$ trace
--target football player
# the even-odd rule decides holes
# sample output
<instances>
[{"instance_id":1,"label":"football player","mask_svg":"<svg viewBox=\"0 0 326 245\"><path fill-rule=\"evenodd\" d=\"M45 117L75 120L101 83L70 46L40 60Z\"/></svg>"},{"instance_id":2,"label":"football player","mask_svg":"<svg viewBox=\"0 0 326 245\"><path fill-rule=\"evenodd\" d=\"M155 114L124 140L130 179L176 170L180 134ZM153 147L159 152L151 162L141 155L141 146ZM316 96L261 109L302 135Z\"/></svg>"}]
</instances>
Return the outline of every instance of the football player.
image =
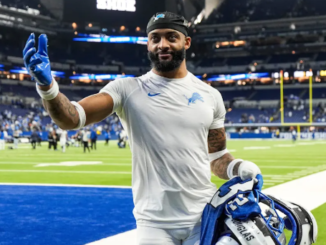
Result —
<instances>
[{"instance_id":1,"label":"football player","mask_svg":"<svg viewBox=\"0 0 326 245\"><path fill-rule=\"evenodd\" d=\"M109 83L97 94L88 97L78 102L70 102L65 95L59 92L59 86L52 76L49 58L47 52L47 38L45 34L39 37L38 51L35 47L35 35L31 34L23 51L25 66L36 82L36 88L43 101L44 106L51 117L62 129L79 129L102 120L114 112L118 114L124 128L127 132L132 152L132 182L133 198L135 206L134 213L137 223L138 245L161 245L192 245L200 243L200 222L203 209L217 189L211 181L211 171L220 178L227 179L239 176L243 179L251 178L255 179L260 170L254 163L233 158L226 148L226 139L224 126L225 108L221 94L215 89L200 80L187 70L185 58L186 51L191 47L191 39L188 34L189 23L181 16L168 12L154 14L147 25L148 41L147 46L149 59L152 65L152 70L140 77L119 79Z\"/></svg>"}]
</instances>

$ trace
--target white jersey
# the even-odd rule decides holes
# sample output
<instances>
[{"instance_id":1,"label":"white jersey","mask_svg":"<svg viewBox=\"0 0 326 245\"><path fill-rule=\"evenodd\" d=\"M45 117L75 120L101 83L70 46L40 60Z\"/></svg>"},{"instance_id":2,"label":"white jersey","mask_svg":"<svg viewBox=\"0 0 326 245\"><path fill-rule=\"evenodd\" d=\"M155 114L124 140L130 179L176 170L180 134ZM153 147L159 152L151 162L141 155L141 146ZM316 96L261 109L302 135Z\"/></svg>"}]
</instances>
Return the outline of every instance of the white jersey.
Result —
<instances>
[{"instance_id":1,"label":"white jersey","mask_svg":"<svg viewBox=\"0 0 326 245\"><path fill-rule=\"evenodd\" d=\"M83 137L82 135L83 142L87 142L90 138L90 131L83 131Z\"/></svg>"},{"instance_id":2,"label":"white jersey","mask_svg":"<svg viewBox=\"0 0 326 245\"><path fill-rule=\"evenodd\" d=\"M151 71L139 78L128 78L116 80L107 85L100 91L110 94L114 102L114 110L118 115L129 137L132 154L132 182L133 198L135 206L134 213L138 225L165 228L178 228L191 226L200 221L203 209L216 191L216 187L211 181L211 174L208 153L207 137L209 129L224 128L225 107L220 93L197 78L189 72L185 78L179 79L168 79L157 75Z\"/></svg>"},{"instance_id":3,"label":"white jersey","mask_svg":"<svg viewBox=\"0 0 326 245\"><path fill-rule=\"evenodd\" d=\"M13 136L16 138L20 138L19 137L21 133L21 131L20 130L16 130L13 132Z\"/></svg>"},{"instance_id":4,"label":"white jersey","mask_svg":"<svg viewBox=\"0 0 326 245\"><path fill-rule=\"evenodd\" d=\"M62 130L60 137L60 142L61 144L65 144L67 140L67 131L66 130Z\"/></svg>"},{"instance_id":5,"label":"white jersey","mask_svg":"<svg viewBox=\"0 0 326 245\"><path fill-rule=\"evenodd\" d=\"M127 135L125 131L123 130L122 130L119 135L119 136L121 140L126 140Z\"/></svg>"}]
</instances>

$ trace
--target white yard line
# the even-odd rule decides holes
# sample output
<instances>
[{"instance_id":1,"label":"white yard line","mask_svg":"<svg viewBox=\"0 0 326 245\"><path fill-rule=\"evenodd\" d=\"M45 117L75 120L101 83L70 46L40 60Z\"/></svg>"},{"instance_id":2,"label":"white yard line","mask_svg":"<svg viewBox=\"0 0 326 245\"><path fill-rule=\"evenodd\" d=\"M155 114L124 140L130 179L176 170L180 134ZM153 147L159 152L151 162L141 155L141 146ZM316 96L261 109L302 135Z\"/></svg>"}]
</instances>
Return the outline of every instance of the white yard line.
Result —
<instances>
[{"instance_id":1,"label":"white yard line","mask_svg":"<svg viewBox=\"0 0 326 245\"><path fill-rule=\"evenodd\" d=\"M258 150L271 149L271 147L269 146L252 146L248 147L244 147L243 149L246 150Z\"/></svg>"},{"instance_id":2,"label":"white yard line","mask_svg":"<svg viewBox=\"0 0 326 245\"><path fill-rule=\"evenodd\" d=\"M48 155L47 159L48 158L54 159L58 159L62 160L63 158L68 160L72 159L76 160L77 159L85 159L85 155L84 157L80 155L76 156L70 155L72 156L67 155L63 153L61 154L63 155L55 155L57 156ZM94 158L96 160L102 160L100 161L106 160L115 159L114 161L120 160L124 160L131 161L131 157L129 158L109 157L111 156L101 157L97 156L99 155L95 155L91 158ZM35 156L34 154L33 156Z\"/></svg>"},{"instance_id":3,"label":"white yard line","mask_svg":"<svg viewBox=\"0 0 326 245\"><path fill-rule=\"evenodd\" d=\"M47 164L53 164L51 163L36 163L32 162L34 163L20 162L0 162L0 165L9 165L13 164L20 165L30 165ZM104 166L102 165L109 166L130 166L131 168L132 164L130 163L104 163L100 164L92 165L93 166ZM86 165L77 165L80 166L88 166ZM64 165L63 167L65 167Z\"/></svg>"},{"instance_id":4,"label":"white yard line","mask_svg":"<svg viewBox=\"0 0 326 245\"><path fill-rule=\"evenodd\" d=\"M278 162L281 161L305 161L301 159L303 158L301 157L305 157L308 155L306 154L300 154L299 150L298 152L296 152L294 156L293 154L289 155L292 157L285 156L281 157L283 158L279 160L266 159L266 157L262 157L256 156L251 157L251 159L260 160L266 160ZM324 160L325 163L325 158L323 155L322 157L314 156L313 159Z\"/></svg>"},{"instance_id":5,"label":"white yard line","mask_svg":"<svg viewBox=\"0 0 326 245\"><path fill-rule=\"evenodd\" d=\"M300 142L296 144L299 145L305 145L303 146L308 145L314 145L317 143L313 142Z\"/></svg>"},{"instance_id":6,"label":"white yard line","mask_svg":"<svg viewBox=\"0 0 326 245\"><path fill-rule=\"evenodd\" d=\"M283 178L287 176L283 175L269 175L263 174L263 177L266 178L266 177L269 178Z\"/></svg>"},{"instance_id":7,"label":"white yard line","mask_svg":"<svg viewBox=\"0 0 326 245\"><path fill-rule=\"evenodd\" d=\"M276 180L280 179L285 180L290 180L295 179L293 177L289 176L283 176L285 177L281 176L279 177L272 177L271 180Z\"/></svg>"},{"instance_id":8,"label":"white yard line","mask_svg":"<svg viewBox=\"0 0 326 245\"><path fill-rule=\"evenodd\" d=\"M277 144L279 145L274 145L274 147L295 147L295 145L291 144L293 145L287 144Z\"/></svg>"},{"instance_id":9,"label":"white yard line","mask_svg":"<svg viewBox=\"0 0 326 245\"><path fill-rule=\"evenodd\" d=\"M75 174L115 174L119 175L119 174L123 175L128 174L132 175L132 172L114 171L74 171L56 170L14 170L0 169L0 172L8 172L27 173L56 173Z\"/></svg>"},{"instance_id":10,"label":"white yard line","mask_svg":"<svg viewBox=\"0 0 326 245\"><path fill-rule=\"evenodd\" d=\"M281 183L285 181L286 180L276 179L264 179L264 183Z\"/></svg>"},{"instance_id":11,"label":"white yard line","mask_svg":"<svg viewBox=\"0 0 326 245\"><path fill-rule=\"evenodd\" d=\"M294 163L298 164L298 162L307 162L304 160L291 160L283 159L279 160L263 159L255 158L251 158L251 161L255 161L272 163L280 163L287 162ZM326 164L325 158L324 161L316 161L319 162L325 162Z\"/></svg>"},{"instance_id":12,"label":"white yard line","mask_svg":"<svg viewBox=\"0 0 326 245\"><path fill-rule=\"evenodd\" d=\"M280 169L306 169L311 167L309 166L293 166L295 165L291 166L271 166L265 165L267 166L261 165L258 166L261 168L265 168Z\"/></svg>"}]
</instances>

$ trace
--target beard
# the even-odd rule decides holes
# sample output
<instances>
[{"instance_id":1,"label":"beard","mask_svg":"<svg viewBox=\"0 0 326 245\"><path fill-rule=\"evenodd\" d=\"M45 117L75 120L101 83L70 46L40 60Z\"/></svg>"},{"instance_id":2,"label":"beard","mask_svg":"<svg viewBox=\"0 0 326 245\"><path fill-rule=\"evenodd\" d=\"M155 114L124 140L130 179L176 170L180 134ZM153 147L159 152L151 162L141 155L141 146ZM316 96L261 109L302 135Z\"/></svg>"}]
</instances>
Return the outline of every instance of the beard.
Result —
<instances>
[{"instance_id":1,"label":"beard","mask_svg":"<svg viewBox=\"0 0 326 245\"><path fill-rule=\"evenodd\" d=\"M185 48L184 47L181 49L176 51L170 52L168 53L172 55L172 59L168 61L162 60L160 60L159 55L160 54L148 51L148 58L151 62L151 67L155 69L160 72L168 72L173 71L178 68L179 68L181 64L185 58L186 52Z\"/></svg>"}]
</instances>

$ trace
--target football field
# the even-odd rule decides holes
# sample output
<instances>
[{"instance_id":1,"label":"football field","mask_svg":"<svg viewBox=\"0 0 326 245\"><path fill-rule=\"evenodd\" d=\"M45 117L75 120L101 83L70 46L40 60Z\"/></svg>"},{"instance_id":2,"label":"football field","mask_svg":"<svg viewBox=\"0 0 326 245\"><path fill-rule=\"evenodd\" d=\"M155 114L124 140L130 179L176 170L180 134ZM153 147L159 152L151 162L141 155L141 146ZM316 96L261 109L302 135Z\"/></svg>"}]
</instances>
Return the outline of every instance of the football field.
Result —
<instances>
[{"instance_id":1,"label":"football field","mask_svg":"<svg viewBox=\"0 0 326 245\"><path fill-rule=\"evenodd\" d=\"M60 149L55 151L47 149L47 142L43 142L41 146L33 150L29 144L19 144L19 149L9 150L7 146L5 150L0 151L0 182L4 184L0 188L3 188L9 184L25 183L42 184L86 185L109 186L130 186L132 177L131 154L129 147L125 149L118 149L116 142L110 142L110 146L104 146L104 142L97 142L97 150L84 153L82 147L69 147L64 154ZM284 184L291 181L326 170L326 141L299 141L295 143L288 141L229 140L228 148L234 157L253 161L261 168L264 179L264 189ZM326 245L326 203L311 204L314 208L313 213L316 217L319 228L318 245ZM11 187L0 195L15 195L15 190L26 197L31 190L22 190L10 185ZM2 215L6 213L9 221L13 211L9 214L0 200L0 208ZM225 182L212 175L212 180L218 187ZM18 200L13 205L17 205L17 211L23 203ZM132 202L127 208L129 217L131 214ZM122 196L131 194L128 188L124 188L128 194L116 194ZM5 242L0 244L19 244L12 241ZM76 190L76 194L79 198L83 193ZM131 227L126 227L124 231L134 228L132 223ZM7 199L6 205L11 203L10 198ZM326 196L326 190L319 195ZM12 234L18 234L13 229ZM306 194L301 193L303 199ZM98 237L105 238L104 234ZM81 241L74 244L83 244ZM321 184L325 185L326 179ZM109 210L110 206L104 207ZM125 214L121 213L120 218ZM292 190L297 192L301 190ZM97 229L101 229L100 225Z\"/></svg>"}]
</instances>

